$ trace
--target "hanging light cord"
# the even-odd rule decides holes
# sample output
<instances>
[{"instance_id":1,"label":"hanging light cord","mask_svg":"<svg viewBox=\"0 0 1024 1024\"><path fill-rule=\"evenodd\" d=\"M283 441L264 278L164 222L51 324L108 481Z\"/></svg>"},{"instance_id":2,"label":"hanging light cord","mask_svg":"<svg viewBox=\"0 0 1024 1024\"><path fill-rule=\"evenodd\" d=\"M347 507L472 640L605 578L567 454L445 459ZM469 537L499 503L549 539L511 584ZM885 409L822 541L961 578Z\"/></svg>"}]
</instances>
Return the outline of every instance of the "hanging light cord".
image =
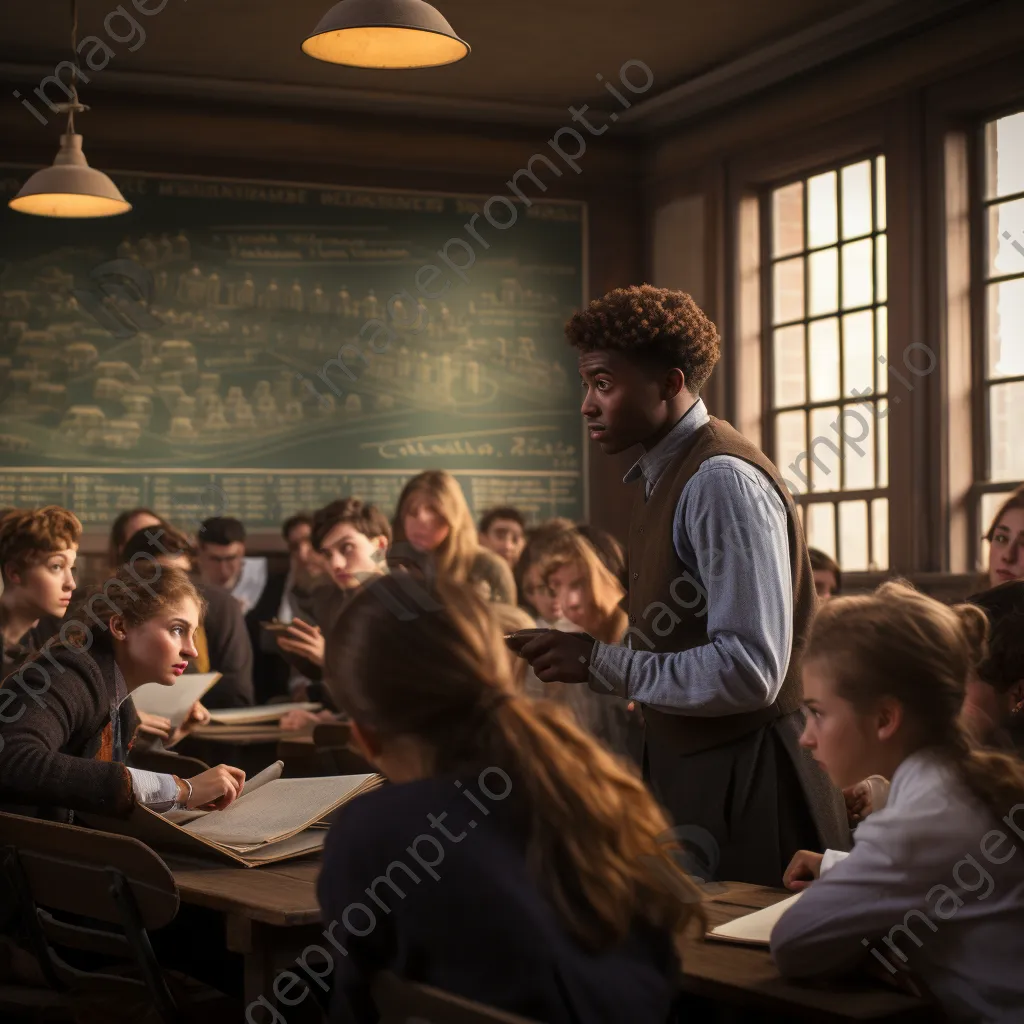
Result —
<instances>
[{"instance_id":1,"label":"hanging light cord","mask_svg":"<svg viewBox=\"0 0 1024 1024\"><path fill-rule=\"evenodd\" d=\"M71 82L71 101L68 106L68 123L67 134L71 135L75 133L74 120L75 111L86 109L80 104L77 89L77 80L79 76L79 64L77 46L78 18L78 0L71 0L72 25L71 36L71 45L73 54Z\"/></svg>"}]
</instances>

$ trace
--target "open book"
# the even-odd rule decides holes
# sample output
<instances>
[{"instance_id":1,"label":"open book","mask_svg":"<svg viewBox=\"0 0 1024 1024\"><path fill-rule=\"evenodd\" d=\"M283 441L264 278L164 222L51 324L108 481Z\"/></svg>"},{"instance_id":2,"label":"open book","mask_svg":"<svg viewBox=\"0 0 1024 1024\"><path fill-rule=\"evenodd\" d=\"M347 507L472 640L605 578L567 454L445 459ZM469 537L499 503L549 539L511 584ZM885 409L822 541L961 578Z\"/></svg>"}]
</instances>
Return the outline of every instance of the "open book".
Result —
<instances>
[{"instance_id":1,"label":"open book","mask_svg":"<svg viewBox=\"0 0 1024 1024\"><path fill-rule=\"evenodd\" d=\"M253 725L279 722L289 712L298 710L313 712L321 710L322 704L309 702L292 702L257 706L210 710L211 725Z\"/></svg>"},{"instance_id":2,"label":"open book","mask_svg":"<svg viewBox=\"0 0 1024 1024\"><path fill-rule=\"evenodd\" d=\"M174 728L181 726L194 703L199 700L222 678L219 672L184 674L172 685L149 683L137 688L132 694L132 700L137 710L168 718Z\"/></svg>"},{"instance_id":3,"label":"open book","mask_svg":"<svg viewBox=\"0 0 1024 1024\"><path fill-rule=\"evenodd\" d=\"M801 896L802 892L798 893L771 906L734 919L711 930L706 934L705 939L768 947L771 934L776 923L782 916Z\"/></svg>"},{"instance_id":4,"label":"open book","mask_svg":"<svg viewBox=\"0 0 1024 1024\"><path fill-rule=\"evenodd\" d=\"M279 778L284 764L277 762L247 783L240 797L224 811L170 812L162 815L138 804L128 820L91 819L92 827L134 836L154 848L195 855L211 854L247 866L274 862L320 850L326 837L326 819L339 807L353 798L377 787L383 780L378 774L290 779Z\"/></svg>"}]
</instances>

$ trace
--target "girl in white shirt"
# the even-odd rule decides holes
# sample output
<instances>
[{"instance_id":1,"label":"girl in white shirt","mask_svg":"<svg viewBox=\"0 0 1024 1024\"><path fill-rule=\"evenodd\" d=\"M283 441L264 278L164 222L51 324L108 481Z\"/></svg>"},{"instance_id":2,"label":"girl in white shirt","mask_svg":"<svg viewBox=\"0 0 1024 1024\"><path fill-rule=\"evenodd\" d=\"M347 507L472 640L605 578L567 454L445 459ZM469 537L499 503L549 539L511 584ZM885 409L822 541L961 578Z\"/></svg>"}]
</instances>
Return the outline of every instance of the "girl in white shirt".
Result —
<instances>
[{"instance_id":1,"label":"girl in white shirt","mask_svg":"<svg viewBox=\"0 0 1024 1024\"><path fill-rule=\"evenodd\" d=\"M804 657L803 680L807 722L801 741L841 789L876 773L892 780L888 803L859 825L851 854L798 852L784 876L788 888L807 891L774 927L771 951L782 973L791 977L835 976L867 963L894 975L909 971L953 1021L1024 1021L1024 799L1024 764L1006 754L973 750L958 719L967 681L983 654L987 623L982 610L969 605L949 608L900 583L886 583L873 594L835 599L819 610Z\"/></svg>"}]
</instances>

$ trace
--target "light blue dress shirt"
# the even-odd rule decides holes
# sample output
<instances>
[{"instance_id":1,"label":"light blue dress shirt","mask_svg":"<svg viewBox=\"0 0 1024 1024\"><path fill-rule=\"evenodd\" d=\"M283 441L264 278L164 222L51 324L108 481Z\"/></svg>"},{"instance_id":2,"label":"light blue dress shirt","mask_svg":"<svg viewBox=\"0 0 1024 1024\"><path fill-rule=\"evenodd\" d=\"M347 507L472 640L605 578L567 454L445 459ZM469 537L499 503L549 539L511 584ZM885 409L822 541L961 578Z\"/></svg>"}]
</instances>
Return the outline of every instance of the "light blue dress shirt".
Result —
<instances>
[{"instance_id":1,"label":"light blue dress shirt","mask_svg":"<svg viewBox=\"0 0 1024 1024\"><path fill-rule=\"evenodd\" d=\"M786 509L768 476L752 465L734 456L716 456L705 461L683 489L675 512L671 543L690 578L674 589L673 597L686 605L699 600L706 609L709 643L685 651L662 653L645 650L641 632L652 627L640 617L627 636L628 646L596 643L592 654L590 685L595 691L627 697L665 712L712 717L756 710L771 705L779 692L789 664L793 637L793 599ZM648 498L669 465L689 445L697 431L710 421L705 405L699 398L662 441L640 458L623 479L628 483L642 477Z\"/></svg>"}]
</instances>

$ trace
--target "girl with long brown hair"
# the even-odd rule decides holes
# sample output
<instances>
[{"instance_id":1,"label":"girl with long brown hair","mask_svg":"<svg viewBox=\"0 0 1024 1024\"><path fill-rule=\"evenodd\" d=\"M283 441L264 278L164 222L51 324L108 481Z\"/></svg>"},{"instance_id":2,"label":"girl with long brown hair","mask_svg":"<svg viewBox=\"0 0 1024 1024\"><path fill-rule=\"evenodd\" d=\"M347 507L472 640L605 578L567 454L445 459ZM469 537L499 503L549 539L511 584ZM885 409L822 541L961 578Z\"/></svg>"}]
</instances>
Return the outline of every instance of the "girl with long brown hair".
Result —
<instances>
[{"instance_id":1,"label":"girl with long brown hair","mask_svg":"<svg viewBox=\"0 0 1024 1024\"><path fill-rule=\"evenodd\" d=\"M427 578L474 585L486 599L515 605L515 584L511 569L504 559L479 546L477 530L461 487L451 474L442 470L428 470L407 481L399 498L393 523L393 542L388 554L388 562L393 568L410 569Z\"/></svg>"},{"instance_id":2,"label":"girl with long brown hair","mask_svg":"<svg viewBox=\"0 0 1024 1024\"><path fill-rule=\"evenodd\" d=\"M667 1020L677 962L676 942L691 919L700 916L698 892L669 855L666 820L636 776L586 735L560 706L517 694L501 632L491 609L471 588L441 582L427 597L396 575L375 580L358 593L335 627L327 650L336 702L351 717L353 738L361 753L394 783L351 803L339 814L329 836L318 894L341 955L335 957L333 1020L376 1020L368 992L373 974L384 969L538 1021L662 1023Z\"/></svg>"},{"instance_id":3,"label":"girl with long brown hair","mask_svg":"<svg viewBox=\"0 0 1024 1024\"><path fill-rule=\"evenodd\" d=\"M984 538L989 542L989 563L988 570L989 584L992 588L1006 582L1024 578L1024 484L1009 495L997 512Z\"/></svg>"},{"instance_id":4,"label":"girl with long brown hair","mask_svg":"<svg viewBox=\"0 0 1024 1024\"><path fill-rule=\"evenodd\" d=\"M886 583L871 595L834 598L818 611L803 662L803 689L808 719L801 741L841 789L875 773L892 781L887 804L860 824L850 854L798 852L785 875L788 887L807 890L777 923L771 939L773 956L785 975L822 976L853 969L869 955L893 975L908 970L942 1005L949 1020L1003 1020L1024 1005L1024 980L1019 969L1024 949L1024 765L1012 756L972 747L960 719L966 684L984 658L987 619L974 604L949 608L901 583Z\"/></svg>"},{"instance_id":5,"label":"girl with long brown hair","mask_svg":"<svg viewBox=\"0 0 1024 1024\"><path fill-rule=\"evenodd\" d=\"M63 624L59 635L5 680L0 693L0 802L9 809L70 821L76 811L126 818L138 802L155 809L227 807L241 791L245 775L238 769L222 765L187 780L125 766L140 721L129 695L139 686L152 682L172 686L196 656L195 636L203 617L204 603L187 574L154 564L146 571L124 566L78 609L77 618Z\"/></svg>"},{"instance_id":6,"label":"girl with long brown hair","mask_svg":"<svg viewBox=\"0 0 1024 1024\"><path fill-rule=\"evenodd\" d=\"M574 630L578 630L599 642L613 644L620 643L628 626L627 616L621 605L625 590L620 581L599 555L592 543L576 528L553 533L537 555L536 570ZM543 684L547 695L571 706L581 723L615 752L639 761L642 755L642 714L625 699L596 693L587 686L568 686L556 682Z\"/></svg>"}]
</instances>

